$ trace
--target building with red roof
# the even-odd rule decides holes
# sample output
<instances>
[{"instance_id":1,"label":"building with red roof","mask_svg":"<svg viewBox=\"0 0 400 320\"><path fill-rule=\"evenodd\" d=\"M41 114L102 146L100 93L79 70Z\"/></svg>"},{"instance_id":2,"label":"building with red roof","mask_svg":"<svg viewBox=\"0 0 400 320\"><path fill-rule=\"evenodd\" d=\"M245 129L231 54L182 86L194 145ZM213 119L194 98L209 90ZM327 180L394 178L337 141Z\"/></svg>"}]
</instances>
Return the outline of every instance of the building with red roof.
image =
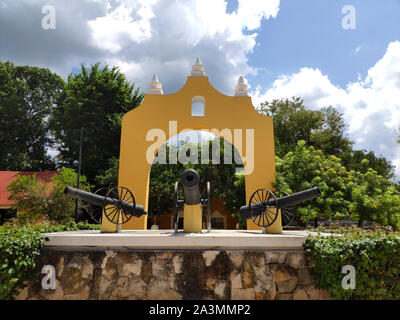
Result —
<instances>
[{"instance_id":1,"label":"building with red roof","mask_svg":"<svg viewBox=\"0 0 400 320\"><path fill-rule=\"evenodd\" d=\"M16 171L0 171L0 209L7 209L11 208L14 203L15 202L8 199L10 193L6 190L11 182L17 179L17 175L27 175L31 176L35 174L40 183L45 183L49 182L54 175L58 173L57 171L30 172Z\"/></svg>"}]
</instances>

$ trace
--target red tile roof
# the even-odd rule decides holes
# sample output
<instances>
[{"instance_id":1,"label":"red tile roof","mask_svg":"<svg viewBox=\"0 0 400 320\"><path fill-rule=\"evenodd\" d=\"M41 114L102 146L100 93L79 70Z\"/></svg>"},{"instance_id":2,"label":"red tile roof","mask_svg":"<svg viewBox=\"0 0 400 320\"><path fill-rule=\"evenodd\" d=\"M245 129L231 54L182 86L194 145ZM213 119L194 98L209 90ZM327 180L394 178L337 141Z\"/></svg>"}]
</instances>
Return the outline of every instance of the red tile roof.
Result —
<instances>
[{"instance_id":1,"label":"red tile roof","mask_svg":"<svg viewBox=\"0 0 400 320\"><path fill-rule=\"evenodd\" d=\"M15 202L8 199L9 193L7 190L8 185L14 180L16 180L16 175L31 175L35 174L38 180L43 183L49 182L52 177L59 172L53 171L34 172L12 171L0 171L0 207L10 206Z\"/></svg>"}]
</instances>

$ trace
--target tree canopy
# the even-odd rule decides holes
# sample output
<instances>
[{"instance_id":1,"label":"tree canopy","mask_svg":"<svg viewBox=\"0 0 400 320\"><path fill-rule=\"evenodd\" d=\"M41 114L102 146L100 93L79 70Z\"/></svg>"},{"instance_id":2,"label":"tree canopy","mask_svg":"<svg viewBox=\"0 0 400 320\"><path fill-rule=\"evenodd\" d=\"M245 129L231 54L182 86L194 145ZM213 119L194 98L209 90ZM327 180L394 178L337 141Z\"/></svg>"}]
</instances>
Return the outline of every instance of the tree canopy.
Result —
<instances>
[{"instance_id":1,"label":"tree canopy","mask_svg":"<svg viewBox=\"0 0 400 320\"><path fill-rule=\"evenodd\" d=\"M396 229L400 229L400 196L394 185L393 181L382 176L369 167L368 160L364 159L361 163L361 171L347 170L336 156L324 154L321 150L317 150L313 147L307 147L305 141L300 140L294 149L282 158L277 157L276 162L277 181L275 185L276 189L291 193L298 192L313 187L319 187L322 193L319 198L297 205L297 211L300 219L304 222L319 218L337 219L350 218L361 223L365 221L370 222L374 221L385 225L389 225Z\"/></svg>"},{"instance_id":2,"label":"tree canopy","mask_svg":"<svg viewBox=\"0 0 400 320\"><path fill-rule=\"evenodd\" d=\"M10 62L0 62L0 147L1 151L0 164L0 170L54 170L55 164L47 152L48 148L53 146L52 140L48 133L49 124L48 120L54 107L58 105L64 89L65 83L59 76L44 68L25 66L16 66Z\"/></svg>"},{"instance_id":3,"label":"tree canopy","mask_svg":"<svg viewBox=\"0 0 400 320\"><path fill-rule=\"evenodd\" d=\"M353 170L357 171L361 169L360 164L363 159L368 160L369 166L387 179L393 177L393 165L383 157L376 156L372 151L368 152L364 150L354 150L352 141L345 134L346 126L342 114L334 108L330 106L319 110L311 110L304 105L303 101L299 98L292 98L292 100L286 99L274 100L271 102L262 102L258 111L271 117L274 125L274 133L276 154L280 157L284 156L295 148L299 140L304 140L307 146L311 146L327 155L334 155L342 160L342 164L349 170Z\"/></svg>"},{"instance_id":4,"label":"tree canopy","mask_svg":"<svg viewBox=\"0 0 400 320\"><path fill-rule=\"evenodd\" d=\"M121 125L123 115L130 110L136 108L142 101L143 95L135 85L130 83L117 67L102 66L98 63L88 68L82 65L80 73L71 74L68 78L63 103L55 108L51 121L51 128L57 142L59 152L58 159L59 165L75 167L79 149L80 131L83 127L82 172L90 182L94 181L96 176L103 170L107 170L110 159L119 157Z\"/></svg>"}]
</instances>

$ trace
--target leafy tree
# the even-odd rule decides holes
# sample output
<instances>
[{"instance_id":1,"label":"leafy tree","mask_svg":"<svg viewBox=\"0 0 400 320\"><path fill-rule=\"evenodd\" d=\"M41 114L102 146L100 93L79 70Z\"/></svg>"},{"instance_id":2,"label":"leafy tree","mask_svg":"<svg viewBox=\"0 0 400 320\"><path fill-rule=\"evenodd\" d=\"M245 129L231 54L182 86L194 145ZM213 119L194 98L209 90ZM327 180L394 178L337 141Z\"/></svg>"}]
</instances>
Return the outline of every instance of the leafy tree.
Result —
<instances>
[{"instance_id":1,"label":"leafy tree","mask_svg":"<svg viewBox=\"0 0 400 320\"><path fill-rule=\"evenodd\" d=\"M353 151L342 154L342 161L345 166L348 170L361 171L365 173L368 168L375 170L381 176L388 179L393 178L394 174L394 167L391 162L387 160L383 157L377 157L373 151L368 152L365 150L353 150ZM367 169L363 163L365 159L368 163Z\"/></svg>"},{"instance_id":2,"label":"leafy tree","mask_svg":"<svg viewBox=\"0 0 400 320\"><path fill-rule=\"evenodd\" d=\"M289 194L305 190L314 187L319 187L322 193L319 198L299 204L297 211L301 220L305 222L322 217L333 219L349 218L349 209L353 176L341 163L339 158L325 155L321 150L315 150L314 147L307 147L305 141L301 140L293 151L288 153L282 158L276 157L276 189L288 192Z\"/></svg>"},{"instance_id":3,"label":"leafy tree","mask_svg":"<svg viewBox=\"0 0 400 320\"><path fill-rule=\"evenodd\" d=\"M312 143L311 144L317 149L323 150L324 153L328 155L334 155L340 157L344 154L351 151L353 142L348 139L345 135L345 131L346 127L344 122L343 115L330 105L329 107L323 108L320 111L323 117L323 123L321 128L313 132L311 139Z\"/></svg>"},{"instance_id":4,"label":"leafy tree","mask_svg":"<svg viewBox=\"0 0 400 320\"><path fill-rule=\"evenodd\" d=\"M246 220L242 219L238 213L241 206L246 204L245 183L245 175L242 173L238 173L235 175L237 179L234 182L233 187L226 186L225 207L231 212L233 217L239 219L239 229L247 229L247 224Z\"/></svg>"},{"instance_id":5,"label":"leafy tree","mask_svg":"<svg viewBox=\"0 0 400 320\"><path fill-rule=\"evenodd\" d=\"M303 105L303 101L299 98L293 98L293 101L286 100L274 100L271 102L266 102L262 103L258 111L271 117L273 121L276 151L278 155L283 155L290 151L296 144L298 140L305 140L308 145L310 145L313 131L322 127L323 123L323 116L321 112L309 110Z\"/></svg>"},{"instance_id":6,"label":"leafy tree","mask_svg":"<svg viewBox=\"0 0 400 320\"><path fill-rule=\"evenodd\" d=\"M327 155L333 155L342 159L342 163L348 170L361 171L360 163L364 159L368 160L370 167L386 178L393 178L393 165L383 157L377 157L372 151L368 152L364 150L353 150L353 142L347 138L345 132L346 126L342 114L332 107L323 108L320 110L310 110L305 106L300 98L293 98L290 102L288 99L274 100L271 102L265 102L260 105L259 112L269 116L273 119L276 153L279 157L283 157L288 152L293 150L296 146L299 140L304 140L307 146L312 146L316 149L321 150Z\"/></svg>"},{"instance_id":7,"label":"leafy tree","mask_svg":"<svg viewBox=\"0 0 400 320\"><path fill-rule=\"evenodd\" d=\"M119 159L114 157L112 157L112 158L108 160L108 169L104 170L101 170L99 175L96 176L95 181L96 185L99 187L103 187L107 189L110 189L118 185L118 177L119 163Z\"/></svg>"},{"instance_id":8,"label":"leafy tree","mask_svg":"<svg viewBox=\"0 0 400 320\"><path fill-rule=\"evenodd\" d=\"M261 105L258 111L271 117L273 121L276 152L278 156L283 156L288 152L294 149L299 140L304 140L308 146L313 146L317 149L319 149L328 154L339 156L343 153L351 150L352 143L344 134L345 126L342 114L332 107L324 108L320 110L310 110L305 106L300 98L292 98L292 100L284 99L261 103Z\"/></svg>"},{"instance_id":9,"label":"leafy tree","mask_svg":"<svg viewBox=\"0 0 400 320\"><path fill-rule=\"evenodd\" d=\"M76 186L77 175L73 169L62 168L60 172L52 177L50 182L46 183L42 183L38 181L35 174L31 176L27 175L18 175L16 180L12 181L8 187L10 194L9 199L16 201L13 206L17 211L17 221L21 223L40 221L45 220L57 222L71 222L74 212L74 207L75 201L71 198L66 196L63 192L66 186ZM86 183L86 179L83 175L81 178L82 183L80 187L81 189L89 191L91 187Z\"/></svg>"},{"instance_id":10,"label":"leafy tree","mask_svg":"<svg viewBox=\"0 0 400 320\"><path fill-rule=\"evenodd\" d=\"M65 84L59 76L44 68L25 66L16 66L10 62L0 62L0 147L1 151L0 164L0 170L53 170L55 165L47 153L47 148L52 146L52 141L48 133L48 119L54 106L59 104Z\"/></svg>"},{"instance_id":11,"label":"leafy tree","mask_svg":"<svg viewBox=\"0 0 400 320\"><path fill-rule=\"evenodd\" d=\"M93 182L96 176L108 167L108 160L119 156L121 125L123 115L130 110L135 108L141 103L143 96L135 85L128 82L126 78L117 67L110 68L106 66L101 68L99 62L88 69L82 64L80 73L72 74L68 77L64 103L55 109L51 121L52 132L58 141L60 153L58 159L61 165L74 166L78 158L80 133L81 128L84 128L83 133L84 139L82 157L82 173L87 176L88 180Z\"/></svg>"},{"instance_id":12,"label":"leafy tree","mask_svg":"<svg viewBox=\"0 0 400 320\"><path fill-rule=\"evenodd\" d=\"M170 164L169 157L171 147L176 152L178 152L178 148L174 145L165 145L160 148L156 156L162 158L164 153L167 164L153 163L150 174L149 197L149 211L151 215L159 215L167 212L173 206L174 196L174 190L175 182L179 180L182 173L185 168L185 166L179 162L176 164Z\"/></svg>"},{"instance_id":13,"label":"leafy tree","mask_svg":"<svg viewBox=\"0 0 400 320\"><path fill-rule=\"evenodd\" d=\"M385 225L389 225L396 229L400 228L400 196L393 181L386 179L369 167L368 160L364 159L360 165L360 171L347 170L341 163L340 159L334 156L325 155L321 150L316 150L312 147L307 147L304 141L299 141L297 147L282 158L277 157L276 161L277 181L275 185L277 189L291 193L298 192L316 186L323 192L319 198L298 205L298 215L303 222L323 217L333 219L351 218L358 221L360 226L364 221L375 222Z\"/></svg>"},{"instance_id":14,"label":"leafy tree","mask_svg":"<svg viewBox=\"0 0 400 320\"><path fill-rule=\"evenodd\" d=\"M378 173L369 167L365 173L356 172L356 183L352 191L352 201L349 209L353 220L359 221L359 226L361 226L363 221L374 222L372 221L385 225L390 225L397 231L400 227L400 197L399 193L395 188L392 181L377 174ZM368 160L363 160L365 166L368 166Z\"/></svg>"}]
</instances>

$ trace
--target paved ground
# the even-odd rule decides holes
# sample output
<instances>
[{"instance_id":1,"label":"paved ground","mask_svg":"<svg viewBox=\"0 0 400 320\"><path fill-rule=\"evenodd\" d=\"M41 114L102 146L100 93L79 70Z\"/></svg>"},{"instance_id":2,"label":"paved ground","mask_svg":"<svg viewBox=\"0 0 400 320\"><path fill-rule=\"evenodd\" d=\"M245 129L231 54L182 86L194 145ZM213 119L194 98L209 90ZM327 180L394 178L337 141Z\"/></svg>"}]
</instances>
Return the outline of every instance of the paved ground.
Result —
<instances>
[{"instance_id":1,"label":"paved ground","mask_svg":"<svg viewBox=\"0 0 400 320\"><path fill-rule=\"evenodd\" d=\"M211 249L215 250L238 249L263 250L301 250L303 244L310 232L302 230L285 231L281 234L262 234L261 231L245 230L213 230L208 234L205 230L201 233L186 233L180 232L174 235L173 230L125 230L120 233L101 233L97 230L89 230L85 231L74 231L51 233L44 234L48 240L45 245L46 248L63 249L63 248L76 249L106 249L110 248L133 249Z\"/></svg>"}]
</instances>

